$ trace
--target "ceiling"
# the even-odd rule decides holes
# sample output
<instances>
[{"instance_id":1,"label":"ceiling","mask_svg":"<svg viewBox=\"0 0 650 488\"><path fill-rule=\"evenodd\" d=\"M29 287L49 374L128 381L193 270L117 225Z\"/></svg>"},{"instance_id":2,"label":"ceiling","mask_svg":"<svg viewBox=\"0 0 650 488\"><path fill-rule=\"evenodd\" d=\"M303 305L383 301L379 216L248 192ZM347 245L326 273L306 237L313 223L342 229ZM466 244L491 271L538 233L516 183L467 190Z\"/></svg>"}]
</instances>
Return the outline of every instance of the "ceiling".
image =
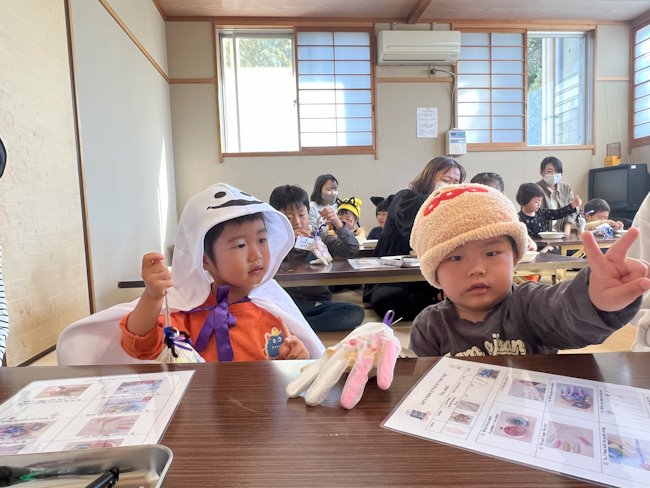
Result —
<instances>
[{"instance_id":1,"label":"ceiling","mask_svg":"<svg viewBox=\"0 0 650 488\"><path fill-rule=\"evenodd\" d=\"M167 17L243 17L266 18L301 18L305 20L340 19L398 22L425 22L449 20L520 20L628 21L650 10L650 0L351 0L155 0Z\"/></svg>"}]
</instances>

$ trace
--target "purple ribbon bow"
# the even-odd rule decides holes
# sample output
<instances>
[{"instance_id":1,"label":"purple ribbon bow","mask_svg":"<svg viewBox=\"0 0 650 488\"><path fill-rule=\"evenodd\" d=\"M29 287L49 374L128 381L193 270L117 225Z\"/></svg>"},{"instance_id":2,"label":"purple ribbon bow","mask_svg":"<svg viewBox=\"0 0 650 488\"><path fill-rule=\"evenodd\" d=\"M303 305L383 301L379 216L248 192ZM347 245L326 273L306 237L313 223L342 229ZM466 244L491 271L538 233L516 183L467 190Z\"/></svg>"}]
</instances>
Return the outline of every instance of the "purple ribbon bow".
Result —
<instances>
[{"instance_id":1,"label":"purple ribbon bow","mask_svg":"<svg viewBox=\"0 0 650 488\"><path fill-rule=\"evenodd\" d=\"M207 347L210 337L214 332L219 361L233 361L233 350L229 335L229 328L234 327L236 323L236 319L228 310L228 304L227 299L230 289L230 285L218 285L216 294L217 302L215 306L206 305L195 308L190 312L211 310L202 327L196 341L195 348L198 352L202 352ZM241 301L249 301L246 298Z\"/></svg>"}]
</instances>

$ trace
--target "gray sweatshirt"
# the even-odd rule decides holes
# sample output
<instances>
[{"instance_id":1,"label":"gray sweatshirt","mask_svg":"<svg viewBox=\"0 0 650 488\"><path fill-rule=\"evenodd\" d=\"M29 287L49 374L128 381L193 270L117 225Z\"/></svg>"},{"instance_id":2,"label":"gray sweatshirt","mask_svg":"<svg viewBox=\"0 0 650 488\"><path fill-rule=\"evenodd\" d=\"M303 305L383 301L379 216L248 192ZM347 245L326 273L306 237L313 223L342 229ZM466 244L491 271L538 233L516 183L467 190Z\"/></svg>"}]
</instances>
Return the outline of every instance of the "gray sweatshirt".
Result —
<instances>
[{"instance_id":1,"label":"gray sweatshirt","mask_svg":"<svg viewBox=\"0 0 650 488\"><path fill-rule=\"evenodd\" d=\"M589 269L585 268L573 279L553 286L531 282L513 286L506 298L491 311L482 322L475 323L459 318L454 304L447 299L442 302L425 308L414 320L410 337L410 348L419 356L440 356L448 354L452 356L517 355L540 353L556 353L558 349L578 348L604 341L610 334L630 321L640 308L641 297L619 312L604 312L595 308L588 296Z\"/></svg>"},{"instance_id":2,"label":"gray sweatshirt","mask_svg":"<svg viewBox=\"0 0 650 488\"><path fill-rule=\"evenodd\" d=\"M348 258L352 258L356 257L359 251L359 243L348 227L344 225L340 229L336 230L336 236L329 235L326 230L318 234L327 247L333 258L339 257ZM300 287L286 288L287 293L294 299L320 301L327 301L331 300L332 296L328 286L315 286L311 287ZM314 254L308 251L293 249L285 259L291 262L302 261L310 261L316 258Z\"/></svg>"}]
</instances>

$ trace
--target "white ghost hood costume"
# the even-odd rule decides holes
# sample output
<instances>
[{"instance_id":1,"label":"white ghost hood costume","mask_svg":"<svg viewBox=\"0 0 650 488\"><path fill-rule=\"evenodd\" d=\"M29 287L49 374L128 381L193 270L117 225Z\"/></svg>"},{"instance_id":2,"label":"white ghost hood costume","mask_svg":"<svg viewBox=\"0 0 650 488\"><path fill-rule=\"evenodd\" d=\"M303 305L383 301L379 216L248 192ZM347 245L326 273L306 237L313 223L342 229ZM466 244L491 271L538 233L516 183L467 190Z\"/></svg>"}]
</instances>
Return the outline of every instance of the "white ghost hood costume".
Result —
<instances>
[{"instance_id":1,"label":"white ghost hood costume","mask_svg":"<svg viewBox=\"0 0 650 488\"><path fill-rule=\"evenodd\" d=\"M323 355L324 347L288 294L273 278L284 258L293 247L294 235L291 225L286 217L269 205L227 184L219 183L209 187L191 198L185 206L178 226L172 263L172 275L174 286L167 291L168 303L171 310L189 311L204 304L211 291L212 277L203 267L204 238L206 233L215 225L242 216L262 212L267 230L270 259L268 270L260 284L253 289L248 296L252 302L282 320L290 332L301 340L313 359ZM120 304L81 320L67 327L61 334L57 343L57 357L60 364L112 364L146 362L128 356L120 347L121 333L118 322L135 307L137 300L126 304Z\"/></svg>"}]
</instances>

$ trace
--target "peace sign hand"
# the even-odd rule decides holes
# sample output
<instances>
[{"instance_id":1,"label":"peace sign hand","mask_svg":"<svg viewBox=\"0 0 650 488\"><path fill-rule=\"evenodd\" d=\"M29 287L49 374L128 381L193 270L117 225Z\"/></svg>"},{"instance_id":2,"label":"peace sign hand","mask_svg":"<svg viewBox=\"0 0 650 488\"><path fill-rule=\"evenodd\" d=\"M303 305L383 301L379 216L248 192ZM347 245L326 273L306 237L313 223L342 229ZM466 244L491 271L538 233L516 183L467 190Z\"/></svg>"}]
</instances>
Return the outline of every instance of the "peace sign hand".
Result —
<instances>
[{"instance_id":1,"label":"peace sign hand","mask_svg":"<svg viewBox=\"0 0 650 488\"><path fill-rule=\"evenodd\" d=\"M600 250L594 237L591 232L583 232L582 238L587 259L591 272L589 283L589 297L594 306L601 311L609 312L621 310L630 304L650 288L650 281L649 277L650 263L626 257L628 250L639 234L638 229L633 227L622 237L604 254Z\"/></svg>"}]
</instances>

